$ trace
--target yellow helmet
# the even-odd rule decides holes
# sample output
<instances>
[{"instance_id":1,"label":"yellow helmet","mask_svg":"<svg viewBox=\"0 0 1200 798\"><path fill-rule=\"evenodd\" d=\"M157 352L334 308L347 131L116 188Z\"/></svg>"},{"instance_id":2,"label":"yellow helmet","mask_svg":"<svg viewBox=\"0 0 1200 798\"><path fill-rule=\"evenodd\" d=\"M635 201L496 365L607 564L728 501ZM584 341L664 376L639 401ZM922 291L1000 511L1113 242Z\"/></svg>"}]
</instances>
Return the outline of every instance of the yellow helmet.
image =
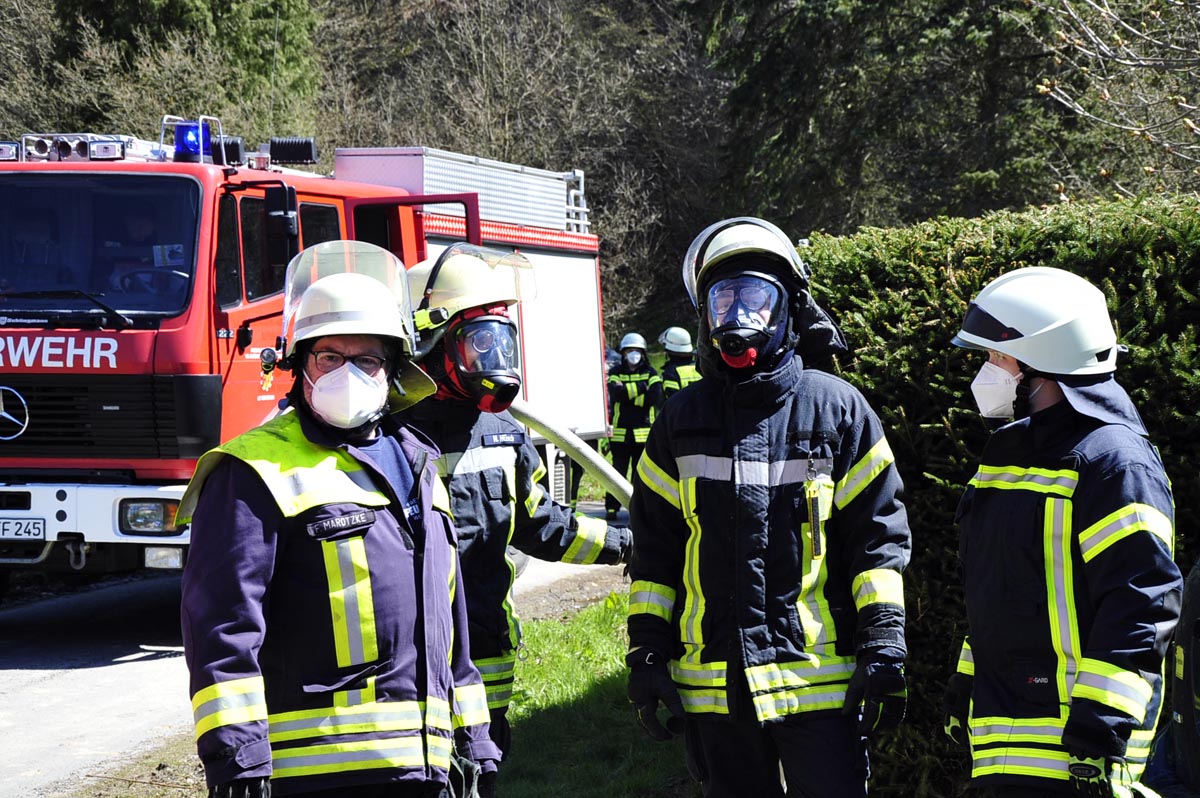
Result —
<instances>
[{"instance_id":1,"label":"yellow helmet","mask_svg":"<svg viewBox=\"0 0 1200 798\"><path fill-rule=\"evenodd\" d=\"M456 243L434 258L420 262L408 270L407 277L411 296L416 297L415 326L421 333L421 342L415 358L419 359L428 353L445 332L447 322L460 313L473 308L516 304L526 291L524 282L532 273L532 265L523 254L490 249L464 243Z\"/></svg>"}]
</instances>

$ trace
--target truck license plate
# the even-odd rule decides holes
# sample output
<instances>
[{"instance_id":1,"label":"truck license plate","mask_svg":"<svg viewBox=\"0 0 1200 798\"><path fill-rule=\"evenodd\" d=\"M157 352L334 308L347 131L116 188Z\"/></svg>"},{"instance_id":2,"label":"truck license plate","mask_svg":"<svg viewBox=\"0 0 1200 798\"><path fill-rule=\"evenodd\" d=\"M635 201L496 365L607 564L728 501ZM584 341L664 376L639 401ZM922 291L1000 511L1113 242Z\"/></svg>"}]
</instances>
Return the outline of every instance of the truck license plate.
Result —
<instances>
[{"instance_id":1,"label":"truck license plate","mask_svg":"<svg viewBox=\"0 0 1200 798\"><path fill-rule=\"evenodd\" d=\"M45 539L45 520L40 518L32 519L0 518L0 539Z\"/></svg>"}]
</instances>

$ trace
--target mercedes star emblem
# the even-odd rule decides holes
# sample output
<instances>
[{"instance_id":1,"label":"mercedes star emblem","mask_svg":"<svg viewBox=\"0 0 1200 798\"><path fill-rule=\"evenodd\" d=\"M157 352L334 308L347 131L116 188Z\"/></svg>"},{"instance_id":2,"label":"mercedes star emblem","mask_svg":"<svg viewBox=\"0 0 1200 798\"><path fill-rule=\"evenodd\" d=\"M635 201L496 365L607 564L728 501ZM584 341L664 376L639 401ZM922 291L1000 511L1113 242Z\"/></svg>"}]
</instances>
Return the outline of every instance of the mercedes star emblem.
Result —
<instances>
[{"instance_id":1,"label":"mercedes star emblem","mask_svg":"<svg viewBox=\"0 0 1200 798\"><path fill-rule=\"evenodd\" d=\"M0 386L0 441L7 441L17 438L27 429L29 422L29 412L27 402L16 389L6 386Z\"/></svg>"}]
</instances>

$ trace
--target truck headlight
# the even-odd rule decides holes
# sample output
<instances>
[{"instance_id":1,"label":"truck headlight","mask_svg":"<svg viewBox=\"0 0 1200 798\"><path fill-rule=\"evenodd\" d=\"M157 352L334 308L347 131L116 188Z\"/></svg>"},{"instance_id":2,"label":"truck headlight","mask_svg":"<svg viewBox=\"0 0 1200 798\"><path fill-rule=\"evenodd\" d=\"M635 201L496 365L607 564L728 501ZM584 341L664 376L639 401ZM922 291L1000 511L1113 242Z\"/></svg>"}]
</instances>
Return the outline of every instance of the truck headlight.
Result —
<instances>
[{"instance_id":1,"label":"truck headlight","mask_svg":"<svg viewBox=\"0 0 1200 798\"><path fill-rule=\"evenodd\" d=\"M118 520L119 531L126 534L161 536L179 535L175 522L179 502L175 500L151 499L122 499L119 505Z\"/></svg>"}]
</instances>

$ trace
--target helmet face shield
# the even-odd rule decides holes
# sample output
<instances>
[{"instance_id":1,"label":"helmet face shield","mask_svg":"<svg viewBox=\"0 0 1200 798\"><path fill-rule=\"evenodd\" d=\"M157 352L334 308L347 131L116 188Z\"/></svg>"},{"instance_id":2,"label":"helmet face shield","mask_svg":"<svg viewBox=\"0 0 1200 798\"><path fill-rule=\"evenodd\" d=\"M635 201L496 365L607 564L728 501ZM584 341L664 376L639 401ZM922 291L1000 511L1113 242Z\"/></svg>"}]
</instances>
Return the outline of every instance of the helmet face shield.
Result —
<instances>
[{"instance_id":1,"label":"helmet face shield","mask_svg":"<svg viewBox=\"0 0 1200 798\"><path fill-rule=\"evenodd\" d=\"M501 371L519 372L519 353L514 325L510 321L493 318L482 318L468 321L454 330L452 356L458 369L466 374Z\"/></svg>"},{"instance_id":2,"label":"helmet face shield","mask_svg":"<svg viewBox=\"0 0 1200 798\"><path fill-rule=\"evenodd\" d=\"M710 328L714 330L731 325L739 327L765 331L773 329L778 322L783 294L778 285L762 277L751 274L742 274L714 281L708 288L706 306Z\"/></svg>"},{"instance_id":3,"label":"helmet face shield","mask_svg":"<svg viewBox=\"0 0 1200 798\"><path fill-rule=\"evenodd\" d=\"M1000 343L1017 339L1024 336L1021 332L1011 327L1005 325L973 301L969 306L960 329L964 332L984 340Z\"/></svg>"}]
</instances>

